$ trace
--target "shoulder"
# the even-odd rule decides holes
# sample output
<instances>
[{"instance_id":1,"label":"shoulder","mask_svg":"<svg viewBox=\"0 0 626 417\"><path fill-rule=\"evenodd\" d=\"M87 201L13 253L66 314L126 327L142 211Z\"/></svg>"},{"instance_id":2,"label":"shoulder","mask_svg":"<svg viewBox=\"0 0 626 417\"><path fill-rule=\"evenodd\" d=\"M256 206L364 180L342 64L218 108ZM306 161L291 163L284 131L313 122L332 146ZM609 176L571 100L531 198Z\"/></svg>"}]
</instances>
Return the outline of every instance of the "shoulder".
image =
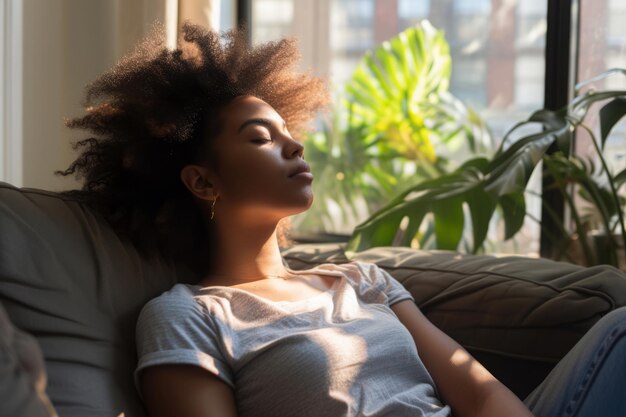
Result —
<instances>
[{"instance_id":1,"label":"shoulder","mask_svg":"<svg viewBox=\"0 0 626 417\"><path fill-rule=\"evenodd\" d=\"M135 382L139 388L139 375L146 368L158 365L191 365L203 368L216 375L233 387L232 373L228 367L228 356L221 337L220 329L217 324L218 319L213 316L203 301L204 297L198 296L199 287L177 284L169 290L148 302L143 308L137 321L135 337L137 353L139 359L135 374Z\"/></svg>"},{"instance_id":2,"label":"shoulder","mask_svg":"<svg viewBox=\"0 0 626 417\"><path fill-rule=\"evenodd\" d=\"M139 315L136 326L136 333L138 340L147 339L168 335L188 333L209 333L214 326L213 314L208 307L206 297L198 297L196 287L178 283L174 287L151 300L143 307Z\"/></svg>"},{"instance_id":3,"label":"shoulder","mask_svg":"<svg viewBox=\"0 0 626 417\"><path fill-rule=\"evenodd\" d=\"M198 303L192 287L184 284L176 284L171 289L164 292L160 295L154 298L143 306L138 320L143 321L161 317L167 317L171 318L176 317L180 314L203 314L202 304Z\"/></svg>"}]
</instances>

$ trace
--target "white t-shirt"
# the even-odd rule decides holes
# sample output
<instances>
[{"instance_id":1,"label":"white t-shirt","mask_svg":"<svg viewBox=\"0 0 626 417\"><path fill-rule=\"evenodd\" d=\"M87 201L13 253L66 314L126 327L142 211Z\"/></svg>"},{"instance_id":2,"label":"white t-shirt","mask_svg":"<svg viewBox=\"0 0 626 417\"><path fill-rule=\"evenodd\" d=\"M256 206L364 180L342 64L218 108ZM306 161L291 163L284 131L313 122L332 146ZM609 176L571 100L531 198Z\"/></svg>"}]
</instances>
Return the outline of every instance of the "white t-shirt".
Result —
<instances>
[{"instance_id":1,"label":"white t-shirt","mask_svg":"<svg viewBox=\"0 0 626 417\"><path fill-rule=\"evenodd\" d=\"M311 298L297 301L272 301L238 288L215 286L206 287L179 284L146 304L140 315L137 326L137 343L139 363L135 373L136 385L140 371L147 367L164 364L186 364L202 367L233 388L239 417L291 416L306 417L364 416L381 417L450 416L450 409L437 398L433 382L419 357L412 337L390 308L393 303L413 298L401 284L374 263L354 262L340 265L325 264L300 272L317 273L337 277L330 289Z\"/></svg>"}]
</instances>

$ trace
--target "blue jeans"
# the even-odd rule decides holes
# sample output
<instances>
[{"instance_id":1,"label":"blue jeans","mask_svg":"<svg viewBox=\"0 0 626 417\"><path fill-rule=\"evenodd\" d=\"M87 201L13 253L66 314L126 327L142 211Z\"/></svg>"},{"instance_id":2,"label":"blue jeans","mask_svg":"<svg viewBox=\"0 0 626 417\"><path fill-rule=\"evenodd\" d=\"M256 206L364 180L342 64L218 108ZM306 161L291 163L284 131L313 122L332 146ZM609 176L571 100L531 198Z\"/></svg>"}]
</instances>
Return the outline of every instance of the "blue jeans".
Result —
<instances>
[{"instance_id":1,"label":"blue jeans","mask_svg":"<svg viewBox=\"0 0 626 417\"><path fill-rule=\"evenodd\" d=\"M626 417L626 306L611 312L598 321L559 363L542 383L524 401L536 417Z\"/></svg>"}]
</instances>

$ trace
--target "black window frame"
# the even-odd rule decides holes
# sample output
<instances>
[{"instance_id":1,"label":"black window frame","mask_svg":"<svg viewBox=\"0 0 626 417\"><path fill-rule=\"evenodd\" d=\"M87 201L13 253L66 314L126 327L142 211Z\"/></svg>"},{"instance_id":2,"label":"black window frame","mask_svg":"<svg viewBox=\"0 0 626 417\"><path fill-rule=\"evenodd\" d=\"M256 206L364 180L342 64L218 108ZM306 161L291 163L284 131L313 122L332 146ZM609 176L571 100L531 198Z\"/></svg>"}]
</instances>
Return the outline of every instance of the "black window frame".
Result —
<instances>
[{"instance_id":1,"label":"black window frame","mask_svg":"<svg viewBox=\"0 0 626 417\"><path fill-rule=\"evenodd\" d=\"M573 92L573 86L577 78L577 71L579 35L579 17L580 9L578 0L547 0L547 26L545 56L544 98L544 108L551 110L557 110L565 106L571 100ZM556 236L560 234L565 222L565 211L564 198L558 190L546 190L552 179L544 172L542 183L542 200L540 246L540 257L552 258L554 249L550 236ZM558 149L555 142L548 150L548 154L556 153Z\"/></svg>"}]
</instances>

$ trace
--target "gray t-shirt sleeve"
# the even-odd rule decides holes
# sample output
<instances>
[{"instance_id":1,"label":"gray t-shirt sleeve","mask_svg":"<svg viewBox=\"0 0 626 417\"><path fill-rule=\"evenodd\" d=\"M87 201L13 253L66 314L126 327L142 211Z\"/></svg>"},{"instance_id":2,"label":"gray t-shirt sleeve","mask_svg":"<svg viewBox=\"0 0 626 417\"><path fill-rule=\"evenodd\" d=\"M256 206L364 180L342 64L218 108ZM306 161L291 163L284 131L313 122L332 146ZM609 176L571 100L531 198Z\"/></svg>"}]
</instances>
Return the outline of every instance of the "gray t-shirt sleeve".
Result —
<instances>
[{"instance_id":1,"label":"gray t-shirt sleeve","mask_svg":"<svg viewBox=\"0 0 626 417\"><path fill-rule=\"evenodd\" d=\"M385 300L386 305L390 306L404 300L410 300L415 301L412 295L406 288L389 273L374 263L357 261L356 263L363 275L362 285L370 286L370 288L361 288L362 294L366 294L372 291L382 293Z\"/></svg>"},{"instance_id":2,"label":"gray t-shirt sleeve","mask_svg":"<svg viewBox=\"0 0 626 417\"><path fill-rule=\"evenodd\" d=\"M390 306L401 301L407 300L411 300L414 302L414 298L406 288L390 274L387 271L377 266L376 267L380 275L380 279L384 282L384 287L383 291L387 296L387 302L388 306Z\"/></svg>"},{"instance_id":3,"label":"gray t-shirt sleeve","mask_svg":"<svg viewBox=\"0 0 626 417\"><path fill-rule=\"evenodd\" d=\"M220 350L220 342L214 323L202 304L197 303L191 295L185 291L183 286L176 286L175 288L152 300L144 306L138 319L136 330L136 338L138 357L138 365L135 371L135 383L139 392L139 377L142 370L150 366L170 364L181 364L198 366L208 371L230 386L234 387L232 371Z\"/></svg>"}]
</instances>

